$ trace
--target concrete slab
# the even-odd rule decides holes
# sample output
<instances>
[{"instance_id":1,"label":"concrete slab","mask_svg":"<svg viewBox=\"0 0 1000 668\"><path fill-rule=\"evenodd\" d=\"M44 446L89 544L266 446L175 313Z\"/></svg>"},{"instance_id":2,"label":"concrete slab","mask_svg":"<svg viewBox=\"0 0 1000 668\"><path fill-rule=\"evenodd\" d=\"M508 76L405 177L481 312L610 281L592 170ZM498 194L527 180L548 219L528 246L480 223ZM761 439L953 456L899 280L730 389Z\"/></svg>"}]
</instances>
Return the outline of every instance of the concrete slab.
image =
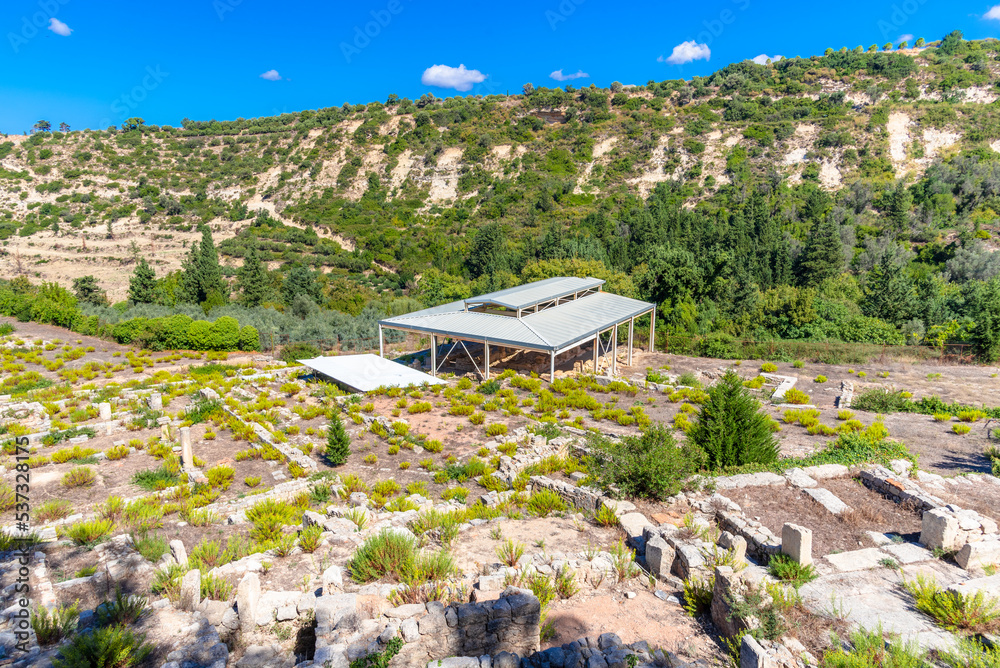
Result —
<instances>
[{"instance_id":1,"label":"concrete slab","mask_svg":"<svg viewBox=\"0 0 1000 668\"><path fill-rule=\"evenodd\" d=\"M835 554L826 555L825 559L831 563L839 572L847 572L870 569L879 567L881 560L885 559L887 555L880 548L867 548L865 549L857 550Z\"/></svg>"},{"instance_id":2,"label":"concrete slab","mask_svg":"<svg viewBox=\"0 0 1000 668\"><path fill-rule=\"evenodd\" d=\"M304 365L346 387L351 390L363 392L374 390L380 387L398 387L445 384L444 381L422 372L372 354L342 355L334 357L321 357L299 360Z\"/></svg>"},{"instance_id":3,"label":"concrete slab","mask_svg":"<svg viewBox=\"0 0 1000 668\"><path fill-rule=\"evenodd\" d=\"M973 595L981 591L988 595L996 598L1000 598L1000 574L996 575L972 579L950 585L948 590L959 592L965 595Z\"/></svg>"},{"instance_id":4,"label":"concrete slab","mask_svg":"<svg viewBox=\"0 0 1000 668\"><path fill-rule=\"evenodd\" d=\"M963 570L939 560L902 567L901 571L882 568L829 575L802 586L800 590L804 606L818 614L843 615L847 621L869 630L874 630L881 626L884 632L899 634L903 640L915 642L925 648L951 649L956 641L955 636L943 630L931 618L914 609L911 597L901 587L903 579L911 580L919 574L932 577L944 586L961 578Z\"/></svg>"},{"instance_id":5,"label":"concrete slab","mask_svg":"<svg viewBox=\"0 0 1000 668\"><path fill-rule=\"evenodd\" d=\"M849 510L851 508L830 491L824 488L804 488L803 491L827 509L830 513L838 515Z\"/></svg>"},{"instance_id":6,"label":"concrete slab","mask_svg":"<svg viewBox=\"0 0 1000 668\"><path fill-rule=\"evenodd\" d=\"M867 531L866 534L872 540L875 545L880 547L894 543L891 537L883 533L875 531Z\"/></svg>"},{"instance_id":7,"label":"concrete slab","mask_svg":"<svg viewBox=\"0 0 1000 668\"><path fill-rule=\"evenodd\" d=\"M887 552L901 564L908 564L935 559L934 555L927 549L915 543L910 543L894 543L881 547L886 552Z\"/></svg>"}]
</instances>

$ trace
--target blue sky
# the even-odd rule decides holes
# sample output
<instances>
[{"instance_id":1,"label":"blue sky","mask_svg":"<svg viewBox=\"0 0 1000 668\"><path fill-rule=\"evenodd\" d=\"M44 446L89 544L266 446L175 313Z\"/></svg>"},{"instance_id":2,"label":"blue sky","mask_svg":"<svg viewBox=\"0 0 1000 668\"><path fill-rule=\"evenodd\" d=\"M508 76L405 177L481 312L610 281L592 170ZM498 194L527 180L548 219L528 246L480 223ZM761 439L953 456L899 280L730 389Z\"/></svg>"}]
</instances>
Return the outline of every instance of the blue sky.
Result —
<instances>
[{"instance_id":1,"label":"blue sky","mask_svg":"<svg viewBox=\"0 0 1000 668\"><path fill-rule=\"evenodd\" d=\"M1000 36L1000 9L985 3L915 0L776 3L762 0L707 0L696 3L549 0L497 3L425 2L421 0L374 0L354 2L266 2L262 0L175 0L169 3L71 0L3 0L0 17L0 132L21 133L41 118L78 129L104 127L138 115L150 123L176 125L184 118L229 120L384 99L391 93L415 99L427 91L439 96L518 92L526 81L541 86L635 83L707 74L731 62L765 55L808 56L832 47L880 44L908 35L934 40L957 28L969 39ZM561 82L550 76L559 71L579 77Z\"/></svg>"}]
</instances>

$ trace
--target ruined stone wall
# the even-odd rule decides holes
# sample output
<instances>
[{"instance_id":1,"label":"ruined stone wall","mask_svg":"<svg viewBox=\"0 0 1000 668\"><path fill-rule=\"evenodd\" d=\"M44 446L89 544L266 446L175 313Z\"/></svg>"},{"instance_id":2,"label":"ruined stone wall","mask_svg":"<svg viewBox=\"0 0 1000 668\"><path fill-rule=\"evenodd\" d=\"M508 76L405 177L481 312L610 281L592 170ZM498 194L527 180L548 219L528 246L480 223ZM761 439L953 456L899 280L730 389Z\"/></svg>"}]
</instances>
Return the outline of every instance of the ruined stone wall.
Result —
<instances>
[{"instance_id":1,"label":"ruined stone wall","mask_svg":"<svg viewBox=\"0 0 1000 668\"><path fill-rule=\"evenodd\" d=\"M457 656L467 657L494 656L504 653L528 656L538 651L540 644L540 603L530 591L509 587L497 600L445 606L438 602L400 606L387 612L388 624L380 638L392 639L397 633L405 640L403 648L390 664L393 668L423 668L430 662Z\"/></svg>"}]
</instances>

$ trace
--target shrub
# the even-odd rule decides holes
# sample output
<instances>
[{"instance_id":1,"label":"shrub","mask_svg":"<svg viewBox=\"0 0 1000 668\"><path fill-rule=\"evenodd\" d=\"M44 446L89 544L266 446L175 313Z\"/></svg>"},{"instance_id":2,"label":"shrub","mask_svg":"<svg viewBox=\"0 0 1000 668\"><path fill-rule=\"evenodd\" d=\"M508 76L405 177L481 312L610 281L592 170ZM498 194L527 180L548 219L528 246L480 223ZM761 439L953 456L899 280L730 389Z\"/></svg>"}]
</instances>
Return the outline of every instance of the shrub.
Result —
<instances>
[{"instance_id":1,"label":"shrub","mask_svg":"<svg viewBox=\"0 0 1000 668\"><path fill-rule=\"evenodd\" d=\"M964 435L968 434L971 430L971 426L967 424L959 423L955 423L952 427L953 432L959 435Z\"/></svg>"},{"instance_id":2,"label":"shrub","mask_svg":"<svg viewBox=\"0 0 1000 668\"><path fill-rule=\"evenodd\" d=\"M151 535L145 532L138 534L133 533L131 537L133 547L148 561L152 563L157 563L161 557L169 551L169 546L167 541L162 535Z\"/></svg>"},{"instance_id":3,"label":"shrub","mask_svg":"<svg viewBox=\"0 0 1000 668\"><path fill-rule=\"evenodd\" d=\"M686 479L700 468L704 460L703 451L689 439L678 446L668 428L661 424L655 424L638 436L625 436L616 442L598 434L590 436L588 442L592 455L589 467L589 473L599 487L607 491L617 489L621 495L662 500L677 493Z\"/></svg>"},{"instance_id":4,"label":"shrub","mask_svg":"<svg viewBox=\"0 0 1000 668\"><path fill-rule=\"evenodd\" d=\"M124 595L120 587L116 587L115 598L104 602L95 610L98 626L128 626L138 621L147 610L147 598L137 595Z\"/></svg>"},{"instance_id":5,"label":"shrub","mask_svg":"<svg viewBox=\"0 0 1000 668\"><path fill-rule=\"evenodd\" d=\"M244 478L244 483L247 487L254 488L261 484L261 476L248 476Z\"/></svg>"},{"instance_id":6,"label":"shrub","mask_svg":"<svg viewBox=\"0 0 1000 668\"><path fill-rule=\"evenodd\" d=\"M227 465L221 464L209 469L205 473L211 487L217 487L227 491L233 481L235 473L234 469Z\"/></svg>"},{"instance_id":7,"label":"shrub","mask_svg":"<svg viewBox=\"0 0 1000 668\"><path fill-rule=\"evenodd\" d=\"M350 439L338 412L332 412L330 419L330 424L328 428L327 445L324 456L328 464L332 466L339 466L343 464L348 460L350 453Z\"/></svg>"},{"instance_id":8,"label":"shrub","mask_svg":"<svg viewBox=\"0 0 1000 668\"><path fill-rule=\"evenodd\" d=\"M947 413L934 413L932 418L936 421L943 422L950 421L953 417Z\"/></svg>"},{"instance_id":9,"label":"shrub","mask_svg":"<svg viewBox=\"0 0 1000 668\"><path fill-rule=\"evenodd\" d=\"M814 379L815 384L816 383L826 383L828 379L827 378L826 376L821 375L817 375Z\"/></svg>"},{"instance_id":10,"label":"shrub","mask_svg":"<svg viewBox=\"0 0 1000 668\"><path fill-rule=\"evenodd\" d=\"M159 468L136 472L133 476L131 482L136 485L148 491L159 491L177 485L180 481L179 475L172 471L166 466L159 467Z\"/></svg>"},{"instance_id":11,"label":"shrub","mask_svg":"<svg viewBox=\"0 0 1000 668\"><path fill-rule=\"evenodd\" d=\"M768 373L774 373L778 371L777 365L773 363L768 362L761 365L761 371Z\"/></svg>"},{"instance_id":12,"label":"shrub","mask_svg":"<svg viewBox=\"0 0 1000 668\"><path fill-rule=\"evenodd\" d=\"M810 399L809 395L795 388L790 388L785 394L783 399L785 403L788 403L798 405L804 405L809 403Z\"/></svg>"},{"instance_id":13,"label":"shrub","mask_svg":"<svg viewBox=\"0 0 1000 668\"><path fill-rule=\"evenodd\" d=\"M550 513L559 512L566 510L567 506L565 502L559 494L551 490L543 488L530 496L528 500L527 507L530 513L539 517L547 517Z\"/></svg>"},{"instance_id":14,"label":"shrub","mask_svg":"<svg viewBox=\"0 0 1000 668\"><path fill-rule=\"evenodd\" d=\"M96 475L90 467L84 466L79 467L75 467L68 472L64 474L61 481L63 486L68 488L87 487L93 485L96 480Z\"/></svg>"},{"instance_id":15,"label":"shrub","mask_svg":"<svg viewBox=\"0 0 1000 668\"><path fill-rule=\"evenodd\" d=\"M880 387L867 390L853 399L852 407L858 410L879 413L885 413L896 412L905 410L909 403L899 392L893 389Z\"/></svg>"},{"instance_id":16,"label":"shrub","mask_svg":"<svg viewBox=\"0 0 1000 668\"><path fill-rule=\"evenodd\" d=\"M744 387L735 373L729 370L708 392L709 398L703 405L695 424L688 433L687 440L705 453L707 463L715 469L750 464L770 464L777 460L779 452L777 440L773 435L770 418L760 410L760 405Z\"/></svg>"},{"instance_id":17,"label":"shrub","mask_svg":"<svg viewBox=\"0 0 1000 668\"><path fill-rule=\"evenodd\" d=\"M239 329L238 344L239 350L244 351L258 351L260 348L260 340L258 330L252 326L246 325Z\"/></svg>"},{"instance_id":18,"label":"shrub","mask_svg":"<svg viewBox=\"0 0 1000 668\"><path fill-rule=\"evenodd\" d=\"M811 581L818 577L814 567L811 564L807 565L803 565L795 561L785 554L777 554L772 556L768 564L768 568L771 575L777 579L791 584L797 589L802 585Z\"/></svg>"},{"instance_id":19,"label":"shrub","mask_svg":"<svg viewBox=\"0 0 1000 668\"><path fill-rule=\"evenodd\" d=\"M41 606L36 607L31 613L31 625L36 634L39 645L44 646L54 644L75 632L79 618L79 602L75 602L71 605L55 607L51 611Z\"/></svg>"},{"instance_id":20,"label":"shrub","mask_svg":"<svg viewBox=\"0 0 1000 668\"><path fill-rule=\"evenodd\" d=\"M83 521L75 523L68 528L66 532L69 537L76 545L89 547L104 539L113 530L113 525L112 521L105 519L97 520Z\"/></svg>"},{"instance_id":21,"label":"shrub","mask_svg":"<svg viewBox=\"0 0 1000 668\"><path fill-rule=\"evenodd\" d=\"M249 534L252 538L262 544L277 539L282 533L282 528L287 524L291 524L299 513L295 507L288 503L274 499L266 498L256 503L246 510L246 519L254 525Z\"/></svg>"},{"instance_id":22,"label":"shrub","mask_svg":"<svg viewBox=\"0 0 1000 668\"><path fill-rule=\"evenodd\" d=\"M706 612L710 609L712 601L714 588L714 576L709 576L706 580L696 576L683 581L684 609L690 616L696 617Z\"/></svg>"},{"instance_id":23,"label":"shrub","mask_svg":"<svg viewBox=\"0 0 1000 668\"><path fill-rule=\"evenodd\" d=\"M36 522L41 523L45 523L65 518L73 514L73 506L69 501L58 499L50 499L36 507L34 513Z\"/></svg>"},{"instance_id":24,"label":"shrub","mask_svg":"<svg viewBox=\"0 0 1000 668\"><path fill-rule=\"evenodd\" d=\"M384 530L367 539L355 552L348 564L348 569L353 579L359 583L367 583L386 577L400 581L412 573L417 554L417 546L415 540L408 536L388 530Z\"/></svg>"},{"instance_id":25,"label":"shrub","mask_svg":"<svg viewBox=\"0 0 1000 668\"><path fill-rule=\"evenodd\" d=\"M124 445L118 445L107 449L105 452L107 459L112 461L124 459L128 456L129 452L128 446Z\"/></svg>"},{"instance_id":26,"label":"shrub","mask_svg":"<svg viewBox=\"0 0 1000 668\"><path fill-rule=\"evenodd\" d=\"M959 411L956 416L961 422L976 422L988 415L984 412L976 409L967 410Z\"/></svg>"},{"instance_id":27,"label":"shrub","mask_svg":"<svg viewBox=\"0 0 1000 668\"><path fill-rule=\"evenodd\" d=\"M293 343L283 347L279 356L281 360L289 364L296 364L298 359L309 359L321 356L321 352L316 346L305 343Z\"/></svg>"},{"instance_id":28,"label":"shrub","mask_svg":"<svg viewBox=\"0 0 1000 668\"><path fill-rule=\"evenodd\" d=\"M485 432L488 436L493 437L507 434L508 428L506 424L500 423L493 423L488 425Z\"/></svg>"},{"instance_id":29,"label":"shrub","mask_svg":"<svg viewBox=\"0 0 1000 668\"><path fill-rule=\"evenodd\" d=\"M299 545L303 552L312 553L319 547L320 539L323 529L320 525L311 525L299 533Z\"/></svg>"},{"instance_id":30,"label":"shrub","mask_svg":"<svg viewBox=\"0 0 1000 668\"><path fill-rule=\"evenodd\" d=\"M905 642L900 639L887 639L880 624L873 630L858 629L851 632L846 641L840 639L836 634L832 635L832 646L824 653L821 664L826 668L915 668L932 665L923 659L922 652L915 641Z\"/></svg>"},{"instance_id":31,"label":"shrub","mask_svg":"<svg viewBox=\"0 0 1000 668\"><path fill-rule=\"evenodd\" d=\"M497 556L503 564L511 568L516 568L525 551L525 545L509 538L495 548Z\"/></svg>"},{"instance_id":32,"label":"shrub","mask_svg":"<svg viewBox=\"0 0 1000 668\"><path fill-rule=\"evenodd\" d=\"M77 635L71 642L60 650L58 655L52 662L53 668L130 668L142 664L153 651L153 646L145 641L145 636L123 627L113 626L98 629L90 633Z\"/></svg>"},{"instance_id":33,"label":"shrub","mask_svg":"<svg viewBox=\"0 0 1000 668\"><path fill-rule=\"evenodd\" d=\"M980 590L975 593L965 594L941 589L933 578L927 578L918 574L915 580L904 582L904 588L913 596L917 609L934 618L945 628L951 631L961 630L976 633L992 630L1000 616L1000 601Z\"/></svg>"}]
</instances>

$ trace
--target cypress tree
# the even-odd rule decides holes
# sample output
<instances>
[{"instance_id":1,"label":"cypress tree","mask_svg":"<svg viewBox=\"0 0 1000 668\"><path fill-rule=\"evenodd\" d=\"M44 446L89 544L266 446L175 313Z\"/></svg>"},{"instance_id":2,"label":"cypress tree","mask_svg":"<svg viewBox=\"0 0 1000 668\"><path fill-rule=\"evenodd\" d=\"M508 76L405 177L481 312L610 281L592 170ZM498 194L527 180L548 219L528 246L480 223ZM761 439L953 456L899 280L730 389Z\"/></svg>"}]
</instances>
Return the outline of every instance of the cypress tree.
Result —
<instances>
[{"instance_id":1,"label":"cypress tree","mask_svg":"<svg viewBox=\"0 0 1000 668\"><path fill-rule=\"evenodd\" d=\"M770 418L759 410L760 405L744 386L738 375L730 369L708 392L709 397L703 406L695 424L688 433L688 440L701 448L707 456L709 467L714 469L756 463L767 464L777 460L779 452L777 441L772 432Z\"/></svg>"},{"instance_id":2,"label":"cypress tree","mask_svg":"<svg viewBox=\"0 0 1000 668\"><path fill-rule=\"evenodd\" d=\"M838 275L842 269L844 260L841 240L838 226L829 215L815 221L812 227L809 238L799 260L798 274L801 285L808 287L816 287L826 279Z\"/></svg>"},{"instance_id":3,"label":"cypress tree","mask_svg":"<svg viewBox=\"0 0 1000 668\"><path fill-rule=\"evenodd\" d=\"M147 304L156 302L155 293L155 272L149 265L143 256L140 260L130 279L128 295L129 301L135 304Z\"/></svg>"},{"instance_id":4,"label":"cypress tree","mask_svg":"<svg viewBox=\"0 0 1000 668\"><path fill-rule=\"evenodd\" d=\"M324 457L331 466L338 466L344 464L347 460L350 454L350 438L346 431L342 421L338 412L335 410L331 414L328 430L328 442Z\"/></svg>"},{"instance_id":5,"label":"cypress tree","mask_svg":"<svg viewBox=\"0 0 1000 668\"><path fill-rule=\"evenodd\" d=\"M182 262L181 272L180 298L186 302L198 304L202 301L200 272L198 243L193 241L186 257Z\"/></svg>"},{"instance_id":6,"label":"cypress tree","mask_svg":"<svg viewBox=\"0 0 1000 668\"><path fill-rule=\"evenodd\" d=\"M209 296L215 293L224 301L228 300L228 289L222 277L222 271L209 227L207 225L202 227L202 239L199 247L198 262L201 283L200 290L200 302L207 300Z\"/></svg>"},{"instance_id":7,"label":"cypress tree","mask_svg":"<svg viewBox=\"0 0 1000 668\"><path fill-rule=\"evenodd\" d=\"M260 260L255 237L251 237L247 250L237 276L237 289L242 293L241 300L244 305L250 307L258 306L265 300L268 289L267 271Z\"/></svg>"}]
</instances>

